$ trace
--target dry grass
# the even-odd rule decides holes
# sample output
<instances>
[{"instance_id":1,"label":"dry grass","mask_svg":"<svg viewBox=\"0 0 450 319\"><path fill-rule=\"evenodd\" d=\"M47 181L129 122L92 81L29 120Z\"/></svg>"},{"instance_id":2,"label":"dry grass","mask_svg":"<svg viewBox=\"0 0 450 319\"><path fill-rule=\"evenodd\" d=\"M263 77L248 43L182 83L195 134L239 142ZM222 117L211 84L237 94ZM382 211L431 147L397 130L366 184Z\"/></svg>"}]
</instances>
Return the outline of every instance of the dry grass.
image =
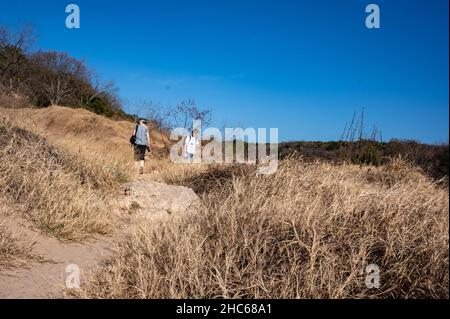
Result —
<instances>
[{"instance_id":1,"label":"dry grass","mask_svg":"<svg viewBox=\"0 0 450 319\"><path fill-rule=\"evenodd\" d=\"M26 246L19 242L11 233L7 231L0 222L0 269L5 269L15 267L22 267L26 266L31 259L39 259L36 255L32 253L32 249L30 246Z\"/></svg>"},{"instance_id":2,"label":"dry grass","mask_svg":"<svg viewBox=\"0 0 450 319\"><path fill-rule=\"evenodd\" d=\"M113 167L120 170L126 175L133 163L132 150L129 144L129 139L135 124L127 121L115 121L93 113L83 109L79 109L57 106L53 106L42 109L33 109L29 108L19 109L10 109L0 108L0 117L14 118L18 126L46 138L51 144L56 145L75 155L80 155L86 158L95 160L101 165ZM152 147L156 150L160 149L164 144L159 133L150 127L150 135Z\"/></svg>"},{"instance_id":3,"label":"dry grass","mask_svg":"<svg viewBox=\"0 0 450 319\"><path fill-rule=\"evenodd\" d=\"M2 120L0 124L0 194L13 201L26 218L34 222L40 229L61 239L72 240L80 240L97 233L104 234L110 229L112 221L107 209L105 197L109 190L114 188L116 183L115 178L101 167L83 158L71 156L65 152L51 145L41 137L18 127L12 121Z\"/></svg>"},{"instance_id":4,"label":"dry grass","mask_svg":"<svg viewBox=\"0 0 450 319\"><path fill-rule=\"evenodd\" d=\"M27 100L27 99L22 96L16 95L11 96L2 94L0 92L0 107L7 108L18 108L31 107L31 105Z\"/></svg>"},{"instance_id":5,"label":"dry grass","mask_svg":"<svg viewBox=\"0 0 450 319\"><path fill-rule=\"evenodd\" d=\"M15 228L11 228L11 216L14 212L14 206L8 199L0 195L0 218L1 216L0 225L0 271L6 269L17 267L27 267L31 261L38 262L53 262L49 259L45 259L42 255L34 253L31 245L34 245L20 239L21 235Z\"/></svg>"},{"instance_id":6,"label":"dry grass","mask_svg":"<svg viewBox=\"0 0 450 319\"><path fill-rule=\"evenodd\" d=\"M45 138L52 145L67 152L71 157L79 158L103 168L109 173L114 175L120 184L136 177L137 170L133 158L133 151L129 144L129 139L135 124L127 121L115 121L82 109L76 109L65 107L53 106L43 109L12 109L0 108L0 118L12 119L16 126L23 128ZM153 152L147 156L146 171L153 172L150 177L157 180L163 180L162 176L170 172L178 171L179 165L175 166L166 160L162 160L160 154L162 149L167 141L163 141L161 135L150 126L150 135Z\"/></svg>"},{"instance_id":7,"label":"dry grass","mask_svg":"<svg viewBox=\"0 0 450 319\"><path fill-rule=\"evenodd\" d=\"M448 216L448 189L430 180L419 170L398 159L380 168L310 163L289 159L282 161L277 173L269 176L257 175L251 166L175 165L151 155L145 167L151 179L190 186L201 196L202 205L197 214L171 223L147 224L119 245L117 254L103 271L94 277L76 293L78 297L113 298L387 298L448 297ZM95 233L106 233L111 227L112 220L107 210L107 198L120 182L133 178L133 162L128 140L133 124L128 122L113 122L86 111L57 107L44 110L0 110L0 114L14 120L0 124L0 195L12 200L26 216L42 229L63 239L81 240ZM381 288L369 290L365 285L365 266L376 263L381 269ZM7 235L2 234L2 254L21 251ZM158 149L158 136L152 136L152 145Z\"/></svg>"},{"instance_id":8,"label":"dry grass","mask_svg":"<svg viewBox=\"0 0 450 319\"><path fill-rule=\"evenodd\" d=\"M16 126L27 130L45 138L49 143L67 152L70 156L94 163L116 174L119 180L125 180L129 178L128 174L130 167L130 161L128 141L128 137L130 133L132 124L124 121L120 121L116 122L95 114L83 109L75 109L55 106L44 109L19 109L15 110L7 109L0 109L0 115L14 122Z\"/></svg>"},{"instance_id":9,"label":"dry grass","mask_svg":"<svg viewBox=\"0 0 450 319\"><path fill-rule=\"evenodd\" d=\"M16 202L26 216L37 224L40 229L61 239L82 240L91 234L108 232L112 224L107 205L108 199L114 194L120 184L132 179L137 172L133 162L133 152L129 145L128 140L133 128L133 123L125 121L114 121L82 109L55 106L44 109L10 109L0 108L0 156L3 160L0 164L0 193L5 194ZM164 145L159 134L155 133L151 135L153 148L157 149ZM164 162L155 158L154 165Z\"/></svg>"},{"instance_id":10,"label":"dry grass","mask_svg":"<svg viewBox=\"0 0 450 319\"><path fill-rule=\"evenodd\" d=\"M256 175L251 169L234 168L234 174L225 173L219 168L196 174L185 181L192 186L211 183L211 178L223 176L224 186L203 188L202 207L197 215L175 223L148 225L119 246L117 255L106 269L95 277L78 292L78 297L101 298L370 298L390 298L448 297L448 212L448 190L437 186L418 170L398 160L385 167L368 169L347 165L336 166L324 163L305 163L293 160L284 160L275 176ZM377 263L381 272L381 288L369 290L365 285L365 266Z\"/></svg>"},{"instance_id":11,"label":"dry grass","mask_svg":"<svg viewBox=\"0 0 450 319\"><path fill-rule=\"evenodd\" d=\"M146 162L145 165L145 169L148 174L148 178L155 181L168 183L169 184L175 184L180 185L185 183L185 181L193 176L201 175L205 173L208 169L208 165L202 164L176 164L171 162L166 158L155 158L151 156Z\"/></svg>"}]
</instances>

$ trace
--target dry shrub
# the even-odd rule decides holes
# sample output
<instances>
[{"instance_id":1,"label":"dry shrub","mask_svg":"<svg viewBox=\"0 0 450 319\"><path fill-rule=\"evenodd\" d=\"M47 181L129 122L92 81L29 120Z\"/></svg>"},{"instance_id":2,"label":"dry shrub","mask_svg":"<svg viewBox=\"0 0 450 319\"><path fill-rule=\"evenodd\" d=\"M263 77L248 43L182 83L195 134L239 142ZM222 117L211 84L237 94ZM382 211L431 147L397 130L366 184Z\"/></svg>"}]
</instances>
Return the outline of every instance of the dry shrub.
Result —
<instances>
[{"instance_id":1,"label":"dry shrub","mask_svg":"<svg viewBox=\"0 0 450 319\"><path fill-rule=\"evenodd\" d=\"M256 167L252 165L243 164L221 165L216 165L206 166L201 170L191 170L184 174L180 174L176 176L166 176L165 180L167 183L186 186L191 188L199 195L203 195L214 191L221 188L221 193L224 194L226 189L232 188L233 180L237 178L250 175L255 173Z\"/></svg>"},{"instance_id":2,"label":"dry shrub","mask_svg":"<svg viewBox=\"0 0 450 319\"><path fill-rule=\"evenodd\" d=\"M14 126L13 122L4 121L0 122L0 193L15 202L28 219L32 220L40 229L56 236L61 239L74 240L80 240L94 233L104 234L110 229L111 219L106 206L105 195L109 189L113 189L115 184L114 178L101 167L80 158L70 156L64 152L52 146L43 138L23 129Z\"/></svg>"},{"instance_id":3,"label":"dry shrub","mask_svg":"<svg viewBox=\"0 0 450 319\"><path fill-rule=\"evenodd\" d=\"M202 208L197 214L179 222L147 225L125 242L119 245L117 255L103 272L92 278L76 296L82 297L111 298L363 298L428 298L448 297L448 207L448 190L439 187L419 171L399 161L387 167L365 169L351 165L334 165L323 163L305 163L291 159L282 160L277 174L267 176L250 173L231 175L229 187L215 187L202 195ZM365 270L368 264L379 265L382 285L377 289L368 289L365 284L366 275ZM211 173L197 175L197 184L201 175L211 179Z\"/></svg>"}]
</instances>

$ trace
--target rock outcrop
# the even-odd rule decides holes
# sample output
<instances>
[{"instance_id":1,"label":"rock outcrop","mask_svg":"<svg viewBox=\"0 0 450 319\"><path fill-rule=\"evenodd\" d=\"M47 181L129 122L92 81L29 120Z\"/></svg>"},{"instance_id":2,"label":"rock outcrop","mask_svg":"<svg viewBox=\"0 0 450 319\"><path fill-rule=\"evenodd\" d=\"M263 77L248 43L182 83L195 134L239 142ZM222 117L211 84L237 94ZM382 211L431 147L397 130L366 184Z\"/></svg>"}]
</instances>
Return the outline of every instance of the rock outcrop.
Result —
<instances>
[{"instance_id":1,"label":"rock outcrop","mask_svg":"<svg viewBox=\"0 0 450 319\"><path fill-rule=\"evenodd\" d=\"M124 194L117 199L118 205L120 209L138 217L150 220L156 220L165 219L173 217L182 216L195 211L199 204L199 198L192 189L182 186L176 186L150 181L134 181L125 185L124 190Z\"/></svg>"}]
</instances>

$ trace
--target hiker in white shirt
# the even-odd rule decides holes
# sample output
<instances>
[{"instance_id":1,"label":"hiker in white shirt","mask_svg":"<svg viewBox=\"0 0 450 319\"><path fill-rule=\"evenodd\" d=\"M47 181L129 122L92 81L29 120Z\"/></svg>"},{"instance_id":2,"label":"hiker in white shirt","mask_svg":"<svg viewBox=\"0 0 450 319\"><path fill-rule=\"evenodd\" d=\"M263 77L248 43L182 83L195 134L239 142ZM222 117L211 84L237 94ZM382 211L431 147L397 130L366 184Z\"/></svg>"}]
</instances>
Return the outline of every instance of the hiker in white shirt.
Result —
<instances>
[{"instance_id":1,"label":"hiker in white shirt","mask_svg":"<svg viewBox=\"0 0 450 319\"><path fill-rule=\"evenodd\" d=\"M196 130L193 130L190 136L187 136L184 142L184 150L185 158L192 162L196 151L197 146L200 145L200 141L198 137L197 136L198 134Z\"/></svg>"}]
</instances>

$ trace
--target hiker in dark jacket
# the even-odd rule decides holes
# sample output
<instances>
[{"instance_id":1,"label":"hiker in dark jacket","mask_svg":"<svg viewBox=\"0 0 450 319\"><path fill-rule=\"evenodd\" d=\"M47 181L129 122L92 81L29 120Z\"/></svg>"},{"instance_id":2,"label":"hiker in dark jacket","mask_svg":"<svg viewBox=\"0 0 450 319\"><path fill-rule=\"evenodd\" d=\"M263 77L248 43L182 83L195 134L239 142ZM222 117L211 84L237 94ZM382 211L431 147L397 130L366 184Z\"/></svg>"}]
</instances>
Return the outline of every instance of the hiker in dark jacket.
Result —
<instances>
[{"instance_id":1,"label":"hiker in dark jacket","mask_svg":"<svg viewBox=\"0 0 450 319\"><path fill-rule=\"evenodd\" d=\"M146 151L150 151L150 144L149 131L146 125L147 121L143 119L140 119L133 132L134 140L134 146L135 160L139 162L139 173L143 175L144 169L144 164Z\"/></svg>"}]
</instances>

